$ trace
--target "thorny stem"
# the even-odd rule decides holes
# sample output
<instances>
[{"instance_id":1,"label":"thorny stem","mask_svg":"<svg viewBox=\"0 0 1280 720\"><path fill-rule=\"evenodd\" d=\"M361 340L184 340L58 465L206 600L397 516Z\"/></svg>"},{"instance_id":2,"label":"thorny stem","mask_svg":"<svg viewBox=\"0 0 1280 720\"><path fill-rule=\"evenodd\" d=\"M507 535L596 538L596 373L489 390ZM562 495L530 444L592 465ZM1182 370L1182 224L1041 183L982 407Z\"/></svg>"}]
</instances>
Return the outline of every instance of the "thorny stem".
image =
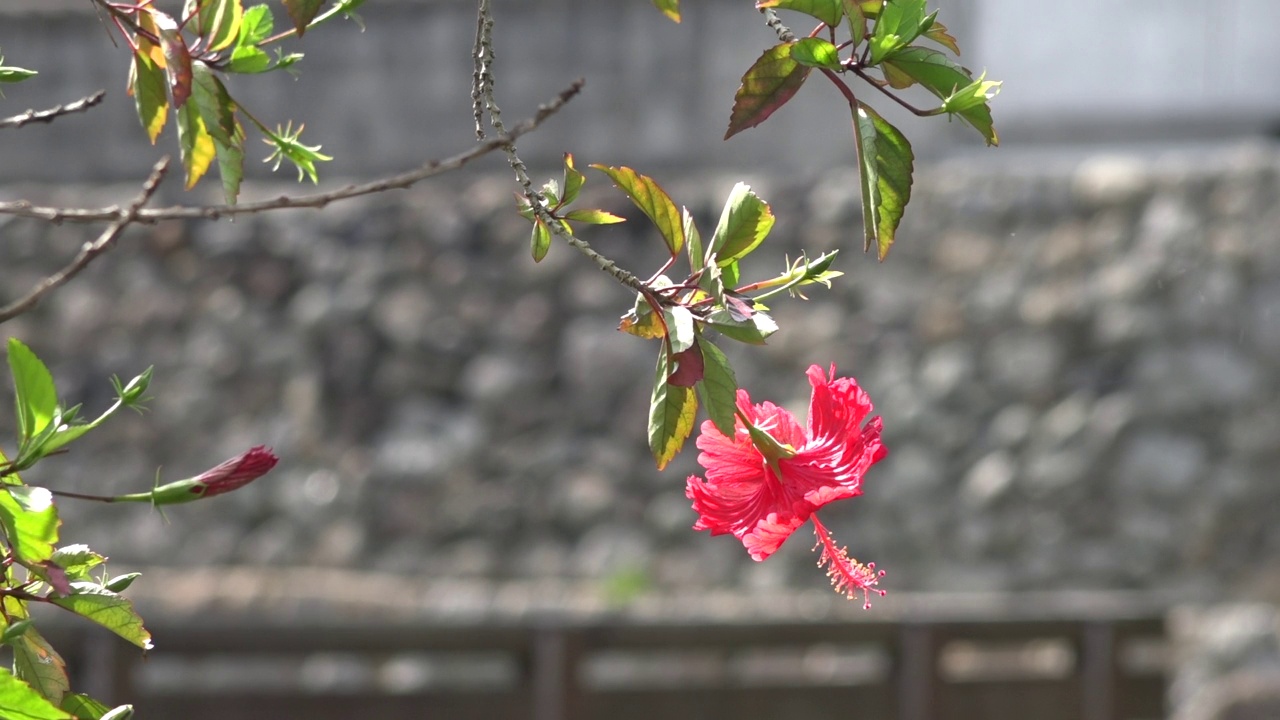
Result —
<instances>
[{"instance_id":1,"label":"thorny stem","mask_svg":"<svg viewBox=\"0 0 1280 720\"><path fill-rule=\"evenodd\" d=\"M534 189L525 164L519 156L513 142L508 140L500 145L508 157L508 161L535 215L543 221L552 233L564 240L620 283L644 295L651 304L656 302L646 284L630 272L621 268L612 260L594 250L588 243L565 231L561 223L553 217L547 209L544 196ZM495 131L503 135L507 135L494 94L494 80L491 70L495 57L492 41L493 19L489 0L479 0L478 7L477 34L473 54L475 65L473 93L473 109L479 119L481 101ZM483 137L482 122L477 122L477 137ZM581 88L585 80L579 79L574 82L574 88Z\"/></svg>"}]
</instances>

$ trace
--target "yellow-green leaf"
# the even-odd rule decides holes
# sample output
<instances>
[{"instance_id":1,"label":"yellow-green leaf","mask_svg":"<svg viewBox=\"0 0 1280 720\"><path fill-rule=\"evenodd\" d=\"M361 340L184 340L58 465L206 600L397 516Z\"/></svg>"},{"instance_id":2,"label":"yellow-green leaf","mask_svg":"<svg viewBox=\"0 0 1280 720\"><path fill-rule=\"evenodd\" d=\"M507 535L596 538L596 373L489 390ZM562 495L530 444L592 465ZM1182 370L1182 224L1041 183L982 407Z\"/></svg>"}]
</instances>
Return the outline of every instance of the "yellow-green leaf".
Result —
<instances>
[{"instance_id":1,"label":"yellow-green leaf","mask_svg":"<svg viewBox=\"0 0 1280 720\"><path fill-rule=\"evenodd\" d=\"M650 448L659 470L663 469L678 453L691 433L696 419L697 397L693 388L672 385L669 381L671 373L671 361L667 346L664 342L660 348L654 387L651 399L648 428Z\"/></svg>"},{"instance_id":2,"label":"yellow-green leaf","mask_svg":"<svg viewBox=\"0 0 1280 720\"><path fill-rule=\"evenodd\" d=\"M792 58L803 65L837 71L842 69L837 47L829 41L821 38L810 37L799 40L793 44L791 51Z\"/></svg>"},{"instance_id":3,"label":"yellow-green leaf","mask_svg":"<svg viewBox=\"0 0 1280 720\"><path fill-rule=\"evenodd\" d=\"M178 132L181 158L185 172L185 188L190 189L206 173L215 156L216 150L214 140L208 131L199 110L192 104L184 104L178 111Z\"/></svg>"},{"instance_id":4,"label":"yellow-green leaf","mask_svg":"<svg viewBox=\"0 0 1280 720\"><path fill-rule=\"evenodd\" d=\"M535 217L531 237L531 254L534 261L539 262L545 257L549 249L551 242L551 232L541 217Z\"/></svg>"},{"instance_id":5,"label":"yellow-green leaf","mask_svg":"<svg viewBox=\"0 0 1280 720\"><path fill-rule=\"evenodd\" d=\"M716 264L723 267L747 255L757 247L769 233L775 221L771 208L744 183L739 182L735 185L724 207L711 244L707 251L709 256L714 254Z\"/></svg>"},{"instance_id":6,"label":"yellow-green leaf","mask_svg":"<svg viewBox=\"0 0 1280 720\"><path fill-rule=\"evenodd\" d=\"M626 219L600 209L581 209L568 212L563 216L566 220L599 225L621 223Z\"/></svg>"},{"instance_id":7,"label":"yellow-green leaf","mask_svg":"<svg viewBox=\"0 0 1280 720\"><path fill-rule=\"evenodd\" d=\"M141 44L146 41L139 36L139 52L134 54L129 80L129 93L133 96L137 113L140 121L150 141L154 145L167 120L169 107L166 86L166 77L163 68L155 63L151 54L143 51Z\"/></svg>"},{"instance_id":8,"label":"yellow-green leaf","mask_svg":"<svg viewBox=\"0 0 1280 720\"><path fill-rule=\"evenodd\" d=\"M14 676L9 670L0 668L0 716L7 720L74 720L73 716L57 707L28 684Z\"/></svg>"},{"instance_id":9,"label":"yellow-green leaf","mask_svg":"<svg viewBox=\"0 0 1280 720\"><path fill-rule=\"evenodd\" d=\"M884 60L882 66L886 78L893 87L900 89L918 83L940 98L945 99L973 83L972 75L968 70L956 64L939 51L917 46L902 48ZM998 137L994 128L990 108L985 102L965 108L955 113L981 133L989 145L998 145Z\"/></svg>"},{"instance_id":10,"label":"yellow-green leaf","mask_svg":"<svg viewBox=\"0 0 1280 720\"><path fill-rule=\"evenodd\" d=\"M816 18L829 26L834 27L839 24L844 12L841 0L759 0L756 4L757 9L774 8L792 10L804 13Z\"/></svg>"},{"instance_id":11,"label":"yellow-green leaf","mask_svg":"<svg viewBox=\"0 0 1280 720\"><path fill-rule=\"evenodd\" d=\"M735 374L725 354L717 347L705 338L700 338L699 345L704 360L704 371L702 380L696 386L702 403L716 428L727 437L732 437L735 429L735 415L737 386Z\"/></svg>"},{"instance_id":12,"label":"yellow-green leaf","mask_svg":"<svg viewBox=\"0 0 1280 720\"><path fill-rule=\"evenodd\" d=\"M33 626L13 641L12 645L15 667L18 677L55 705L60 705L70 688L65 661Z\"/></svg>"},{"instance_id":13,"label":"yellow-green leaf","mask_svg":"<svg viewBox=\"0 0 1280 720\"><path fill-rule=\"evenodd\" d=\"M47 489L40 497L34 497L27 486L7 486L0 490L0 525L18 560L24 565L39 565L52 557L58 537L59 520L56 508L48 499ZM14 491L26 494L21 502L13 496Z\"/></svg>"},{"instance_id":14,"label":"yellow-green leaf","mask_svg":"<svg viewBox=\"0 0 1280 720\"><path fill-rule=\"evenodd\" d=\"M101 625L144 650L152 647L150 633L144 628L142 620L137 614L129 600L94 583L86 582L74 582L72 586L72 595L51 598L51 602Z\"/></svg>"},{"instance_id":15,"label":"yellow-green leaf","mask_svg":"<svg viewBox=\"0 0 1280 720\"><path fill-rule=\"evenodd\" d=\"M670 19L678 23L682 20L679 7L679 0L652 0L654 6Z\"/></svg>"},{"instance_id":16,"label":"yellow-green leaf","mask_svg":"<svg viewBox=\"0 0 1280 720\"><path fill-rule=\"evenodd\" d=\"M672 257L678 254L684 245L684 231L679 212L668 194L650 177L639 174L627 167L609 167L594 163L591 167L607 174L618 188L622 190L650 219L660 232Z\"/></svg>"},{"instance_id":17,"label":"yellow-green leaf","mask_svg":"<svg viewBox=\"0 0 1280 720\"><path fill-rule=\"evenodd\" d=\"M25 444L41 433L48 427L57 411L57 399L54 381L46 366L25 344L15 338L10 338L8 342L8 359L13 381L21 442Z\"/></svg>"},{"instance_id":18,"label":"yellow-green leaf","mask_svg":"<svg viewBox=\"0 0 1280 720\"><path fill-rule=\"evenodd\" d=\"M764 52L742 77L741 84L736 93L728 128L724 140L746 129L759 125L794 96L807 78L811 68L796 61L791 55L791 43L782 43Z\"/></svg>"},{"instance_id":19,"label":"yellow-green leaf","mask_svg":"<svg viewBox=\"0 0 1280 720\"><path fill-rule=\"evenodd\" d=\"M198 15L198 32L206 41L206 47L211 51L219 51L229 46L236 41L243 16L243 8L240 0L200 0Z\"/></svg>"},{"instance_id":20,"label":"yellow-green leaf","mask_svg":"<svg viewBox=\"0 0 1280 720\"><path fill-rule=\"evenodd\" d=\"M914 157L909 143L901 133L868 106L861 104L854 117L863 197L864 249L869 250L874 243L880 260L884 260L895 239L895 233L910 197Z\"/></svg>"}]
</instances>

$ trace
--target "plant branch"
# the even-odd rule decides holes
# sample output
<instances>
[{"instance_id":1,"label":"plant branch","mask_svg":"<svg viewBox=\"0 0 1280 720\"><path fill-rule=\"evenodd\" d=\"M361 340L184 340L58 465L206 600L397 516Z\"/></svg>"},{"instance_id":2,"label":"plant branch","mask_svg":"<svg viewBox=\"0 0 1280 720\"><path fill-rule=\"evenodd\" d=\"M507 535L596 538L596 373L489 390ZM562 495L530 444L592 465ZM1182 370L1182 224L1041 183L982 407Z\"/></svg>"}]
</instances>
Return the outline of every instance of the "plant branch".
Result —
<instances>
[{"instance_id":1,"label":"plant branch","mask_svg":"<svg viewBox=\"0 0 1280 720\"><path fill-rule=\"evenodd\" d=\"M882 82L869 75L862 69L858 67L851 67L852 71L859 77L888 97L892 100L918 117L929 117L941 114L942 109L926 110L920 109L908 103L884 87Z\"/></svg>"},{"instance_id":2,"label":"plant branch","mask_svg":"<svg viewBox=\"0 0 1280 720\"><path fill-rule=\"evenodd\" d=\"M232 205L192 206L178 206L138 210L134 223L153 224L162 220L183 219L211 219L293 208L322 208L333 202L394 189L404 189L433 176L458 169L535 129L576 95L581 90L581 82L575 82L546 104L540 106L535 115L512 128L509 134L494 138L475 148L442 160L432 160L416 169L371 182L347 186L338 190L301 196L283 196L270 200ZM126 214L126 210L118 206L99 208L68 208L35 206L28 201L0 202L0 215L11 215L60 222L77 222L82 223L116 221Z\"/></svg>"},{"instance_id":3,"label":"plant branch","mask_svg":"<svg viewBox=\"0 0 1280 720\"><path fill-rule=\"evenodd\" d=\"M0 324L5 322L32 309L47 294L71 279L91 263L95 258L111 249L125 228L137 220L140 209L152 197L169 166L169 159L166 155L154 167L139 193L116 220L109 225L94 241L86 243L72 261L62 269L39 282L27 295L0 309Z\"/></svg>"},{"instance_id":4,"label":"plant branch","mask_svg":"<svg viewBox=\"0 0 1280 720\"><path fill-rule=\"evenodd\" d=\"M29 109L23 113L11 117L0 119L0 128L19 128L30 123L49 123L58 117L68 114L85 111L99 104L105 98L105 90L98 90L97 92L70 103L63 104L44 110L37 111L33 109Z\"/></svg>"},{"instance_id":5,"label":"plant branch","mask_svg":"<svg viewBox=\"0 0 1280 720\"><path fill-rule=\"evenodd\" d=\"M760 10L766 19L766 23L777 35L780 41L785 43L794 41L798 38L791 29L783 24L776 12L771 8L761 8Z\"/></svg>"},{"instance_id":6,"label":"plant branch","mask_svg":"<svg viewBox=\"0 0 1280 720\"><path fill-rule=\"evenodd\" d=\"M643 294L649 293L646 284L633 274L621 268L612 260L596 251L586 242L566 231L562 223L551 215L542 194L534 189L525 164L518 155L513 140L506 131L494 95L494 80L491 70L495 57L492 42L493 22L489 0L479 0L478 7L477 34L473 51L475 66L473 81L473 107L479 119L481 102L495 131L510 138L501 145L508 158L509 163L535 215L555 234L588 258L599 268L623 285ZM477 122L477 136L483 138L483 123ZM585 81L581 78L575 81L574 86L580 88Z\"/></svg>"}]
</instances>

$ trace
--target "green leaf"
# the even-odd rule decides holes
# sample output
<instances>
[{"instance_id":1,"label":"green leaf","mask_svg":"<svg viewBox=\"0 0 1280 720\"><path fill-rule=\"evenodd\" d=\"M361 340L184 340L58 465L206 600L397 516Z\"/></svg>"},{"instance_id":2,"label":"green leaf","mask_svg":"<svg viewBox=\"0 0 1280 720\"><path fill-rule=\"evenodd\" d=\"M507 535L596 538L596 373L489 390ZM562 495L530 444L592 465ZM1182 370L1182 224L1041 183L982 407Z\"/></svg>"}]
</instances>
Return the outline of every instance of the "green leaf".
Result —
<instances>
[{"instance_id":1,"label":"green leaf","mask_svg":"<svg viewBox=\"0 0 1280 720\"><path fill-rule=\"evenodd\" d=\"M867 105L861 105L854 116L863 200L864 250L869 250L874 243L880 260L884 260L895 238L895 233L910 197L914 157L909 143L903 135Z\"/></svg>"},{"instance_id":2,"label":"green leaf","mask_svg":"<svg viewBox=\"0 0 1280 720\"><path fill-rule=\"evenodd\" d=\"M303 35L306 28L319 12L323 4L323 0L281 0L290 18L299 37Z\"/></svg>"},{"instance_id":3,"label":"green leaf","mask_svg":"<svg viewBox=\"0 0 1280 720\"><path fill-rule=\"evenodd\" d=\"M118 594L124 592L137 579L142 576L140 572L132 572L109 579L103 586L107 589Z\"/></svg>"},{"instance_id":4,"label":"green leaf","mask_svg":"<svg viewBox=\"0 0 1280 720\"><path fill-rule=\"evenodd\" d=\"M220 80L200 61L193 63L193 92L192 101L198 110L205 127L213 141L225 198L228 204L235 204L243 176L245 132L236 117L236 105Z\"/></svg>"},{"instance_id":5,"label":"green leaf","mask_svg":"<svg viewBox=\"0 0 1280 720\"><path fill-rule=\"evenodd\" d=\"M767 313L759 311L754 312L749 318L743 319L735 318L727 309L719 308L708 314L705 321L708 326L731 339L750 344L763 345L767 337L777 331L778 326Z\"/></svg>"},{"instance_id":6,"label":"green leaf","mask_svg":"<svg viewBox=\"0 0 1280 720\"><path fill-rule=\"evenodd\" d=\"M168 96L166 86L166 76L162 67L156 64L152 53L146 51L145 48L154 46L142 36L137 37L139 49L134 55L129 80L128 93L133 96L137 113L145 132L153 145L162 131L168 116Z\"/></svg>"},{"instance_id":7,"label":"green leaf","mask_svg":"<svg viewBox=\"0 0 1280 720\"><path fill-rule=\"evenodd\" d=\"M891 53L908 45L923 32L922 25L925 21L927 0L887 0L880 12L870 45L870 65L878 64Z\"/></svg>"},{"instance_id":8,"label":"green leaf","mask_svg":"<svg viewBox=\"0 0 1280 720\"><path fill-rule=\"evenodd\" d=\"M564 219L589 224L601 225L625 222L625 218L621 217L600 209L580 209L568 212L564 215Z\"/></svg>"},{"instance_id":9,"label":"green leaf","mask_svg":"<svg viewBox=\"0 0 1280 720\"><path fill-rule=\"evenodd\" d=\"M940 98L945 99L974 82L969 71L953 62L939 51L915 46L902 49L886 59L882 66L886 78L894 88L902 89L917 82ZM969 107L955 113L980 132L989 145L998 145L998 138L994 128L989 106L984 103Z\"/></svg>"},{"instance_id":10,"label":"green leaf","mask_svg":"<svg viewBox=\"0 0 1280 720\"><path fill-rule=\"evenodd\" d=\"M66 695L61 703L61 708L70 713L79 720L100 720L111 708L86 695L71 693Z\"/></svg>"},{"instance_id":11,"label":"green leaf","mask_svg":"<svg viewBox=\"0 0 1280 720\"><path fill-rule=\"evenodd\" d=\"M130 642L145 650L152 648L151 635L143 626L142 619L138 616L129 600L94 583L88 582L73 582L72 587L72 594L64 597L51 597L51 602L71 611L103 626Z\"/></svg>"},{"instance_id":12,"label":"green leaf","mask_svg":"<svg viewBox=\"0 0 1280 720\"><path fill-rule=\"evenodd\" d=\"M856 50L862 43L865 38L867 29L867 19L860 0L842 0L844 10L851 36L851 46Z\"/></svg>"},{"instance_id":13,"label":"green leaf","mask_svg":"<svg viewBox=\"0 0 1280 720\"><path fill-rule=\"evenodd\" d=\"M38 497L24 486L6 486L0 493L0 524L18 560L25 565L36 565L51 559L58 536L59 519L56 508L49 499L48 490L43 490L46 503L42 506L37 502ZM20 503L15 494L24 498Z\"/></svg>"},{"instance_id":14,"label":"green leaf","mask_svg":"<svg viewBox=\"0 0 1280 720\"><path fill-rule=\"evenodd\" d=\"M169 84L169 90L175 108L182 108L191 94L192 74L192 60L189 50L177 24L169 15L153 9L149 9L141 14L150 17L154 24L155 32L159 40Z\"/></svg>"},{"instance_id":15,"label":"green leaf","mask_svg":"<svg viewBox=\"0 0 1280 720\"><path fill-rule=\"evenodd\" d=\"M681 17L679 6L679 0L652 0L654 6L659 9L662 13L675 22L680 23Z\"/></svg>"},{"instance_id":16,"label":"green leaf","mask_svg":"<svg viewBox=\"0 0 1280 720\"><path fill-rule=\"evenodd\" d=\"M282 128L278 126L276 131L263 141L274 147L265 162L274 162L271 170L276 171L284 159L288 159L297 168L299 181L306 175L313 183L318 183L318 174L315 164L319 162L330 161L332 157L319 152L321 145L311 146L301 143L300 136L305 127L302 123L295 132L291 122ZM276 67L280 67L279 61Z\"/></svg>"},{"instance_id":17,"label":"green leaf","mask_svg":"<svg viewBox=\"0 0 1280 720\"><path fill-rule=\"evenodd\" d=\"M8 344L8 359L14 384L19 433L23 445L44 431L49 426L57 412L57 401L56 390L52 376L42 361L24 344L15 338L10 338Z\"/></svg>"},{"instance_id":18,"label":"green leaf","mask_svg":"<svg viewBox=\"0 0 1280 720\"><path fill-rule=\"evenodd\" d=\"M829 26L834 27L838 25L843 15L843 8L840 0L759 0L756 4L757 9L774 8L792 10L804 13L816 18Z\"/></svg>"},{"instance_id":19,"label":"green leaf","mask_svg":"<svg viewBox=\"0 0 1280 720\"><path fill-rule=\"evenodd\" d=\"M53 704L61 704L70 687L65 661L43 637L34 628L30 628L12 643L15 669L18 677L29 685Z\"/></svg>"},{"instance_id":20,"label":"green leaf","mask_svg":"<svg viewBox=\"0 0 1280 720\"><path fill-rule=\"evenodd\" d=\"M564 189L562 201L565 205L573 203L577 198L581 189L585 183L585 175L575 168L573 154L566 152L564 155L564 167L563 185Z\"/></svg>"},{"instance_id":21,"label":"green leaf","mask_svg":"<svg viewBox=\"0 0 1280 720\"><path fill-rule=\"evenodd\" d=\"M682 206L682 225L686 239L688 255L692 274L703 269L704 265L703 248L700 233L697 228L692 215L687 208Z\"/></svg>"},{"instance_id":22,"label":"green leaf","mask_svg":"<svg viewBox=\"0 0 1280 720\"><path fill-rule=\"evenodd\" d=\"M607 174L618 188L622 190L650 219L658 229L664 240L670 253L673 257L681 251L685 239L680 215L668 194L650 177L639 174L627 167L609 167L594 163L591 167Z\"/></svg>"},{"instance_id":23,"label":"green leaf","mask_svg":"<svg viewBox=\"0 0 1280 720\"><path fill-rule=\"evenodd\" d=\"M7 670L0 667L0 716L7 720L66 720L74 717L57 707L28 684L20 680Z\"/></svg>"},{"instance_id":24,"label":"green leaf","mask_svg":"<svg viewBox=\"0 0 1280 720\"><path fill-rule=\"evenodd\" d=\"M181 159L185 170L185 189L191 189L206 172L214 159L216 151L214 140L207 128L199 110L191 104L184 104L178 111L178 133Z\"/></svg>"},{"instance_id":25,"label":"green leaf","mask_svg":"<svg viewBox=\"0 0 1280 720\"><path fill-rule=\"evenodd\" d=\"M741 84L735 95L735 99L728 128L724 137L725 140L746 129L759 125L794 96L807 78L811 68L798 63L791 55L791 43L782 43L764 52L742 77Z\"/></svg>"},{"instance_id":26,"label":"green leaf","mask_svg":"<svg viewBox=\"0 0 1280 720\"><path fill-rule=\"evenodd\" d=\"M272 34L274 29L273 17L269 7L265 3L248 8L243 15L236 43L237 47L246 47L255 46Z\"/></svg>"},{"instance_id":27,"label":"green leaf","mask_svg":"<svg viewBox=\"0 0 1280 720\"><path fill-rule=\"evenodd\" d=\"M677 354L685 351L692 347L696 338L694 319L690 310L686 307L677 305L664 310L664 316L666 321L669 341L670 341L672 354Z\"/></svg>"},{"instance_id":28,"label":"green leaf","mask_svg":"<svg viewBox=\"0 0 1280 720\"><path fill-rule=\"evenodd\" d=\"M732 437L734 433L737 385L735 374L727 358L721 350L705 338L701 338L699 344L704 362L704 377L697 387L700 399L714 425L725 436Z\"/></svg>"},{"instance_id":29,"label":"green leaf","mask_svg":"<svg viewBox=\"0 0 1280 720\"><path fill-rule=\"evenodd\" d=\"M87 579L89 570L105 562L106 558L90 549L86 544L74 544L59 548L54 552L51 560L63 569L69 579L78 581Z\"/></svg>"},{"instance_id":30,"label":"green leaf","mask_svg":"<svg viewBox=\"0 0 1280 720\"><path fill-rule=\"evenodd\" d=\"M228 69L233 72L247 74L262 73L271 69L270 55L257 48L241 46L234 49L229 62Z\"/></svg>"},{"instance_id":31,"label":"green leaf","mask_svg":"<svg viewBox=\"0 0 1280 720\"><path fill-rule=\"evenodd\" d=\"M650 448L659 470L663 469L679 451L691 433L696 419L697 397L693 388L670 385L671 366L669 350L664 342L660 348L656 374L649 415L648 431Z\"/></svg>"},{"instance_id":32,"label":"green leaf","mask_svg":"<svg viewBox=\"0 0 1280 720\"><path fill-rule=\"evenodd\" d=\"M551 232L541 217L535 217L531 237L531 254L534 262L540 262L546 255L549 249L551 242Z\"/></svg>"},{"instance_id":33,"label":"green leaf","mask_svg":"<svg viewBox=\"0 0 1280 720\"><path fill-rule=\"evenodd\" d=\"M716 264L724 267L749 254L762 242L774 225L775 219L769 206L763 201L744 183L738 182L728 197L708 251L716 256Z\"/></svg>"},{"instance_id":34,"label":"green leaf","mask_svg":"<svg viewBox=\"0 0 1280 720\"><path fill-rule=\"evenodd\" d=\"M23 81L35 76L39 72L15 66L0 66L0 83L15 83Z\"/></svg>"},{"instance_id":35,"label":"green leaf","mask_svg":"<svg viewBox=\"0 0 1280 720\"><path fill-rule=\"evenodd\" d=\"M805 66L823 68L835 71L841 71L842 67L837 47L832 43L822 38L808 37L797 41L792 45L791 54L793 59Z\"/></svg>"},{"instance_id":36,"label":"green leaf","mask_svg":"<svg viewBox=\"0 0 1280 720\"><path fill-rule=\"evenodd\" d=\"M198 0L198 33L205 41L205 47L210 51L218 51L228 47L237 40L243 16L243 8L240 0Z\"/></svg>"},{"instance_id":37,"label":"green leaf","mask_svg":"<svg viewBox=\"0 0 1280 720\"><path fill-rule=\"evenodd\" d=\"M235 124L235 131L232 136L234 144L226 145L215 139L215 151L219 166L219 173L226 203L234 205L237 199L243 177L244 153L243 145L245 138L243 129L237 120Z\"/></svg>"}]
</instances>

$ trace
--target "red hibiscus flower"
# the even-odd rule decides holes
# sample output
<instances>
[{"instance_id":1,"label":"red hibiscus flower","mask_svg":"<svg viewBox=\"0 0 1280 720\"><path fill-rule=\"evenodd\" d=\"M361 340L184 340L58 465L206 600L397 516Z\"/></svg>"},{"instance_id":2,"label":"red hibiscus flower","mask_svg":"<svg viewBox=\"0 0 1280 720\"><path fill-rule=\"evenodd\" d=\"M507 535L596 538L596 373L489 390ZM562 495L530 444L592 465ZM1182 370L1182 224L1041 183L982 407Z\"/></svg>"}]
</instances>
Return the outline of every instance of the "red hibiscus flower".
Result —
<instances>
[{"instance_id":1,"label":"red hibiscus flower","mask_svg":"<svg viewBox=\"0 0 1280 720\"><path fill-rule=\"evenodd\" d=\"M883 573L875 570L874 562L864 565L848 557L845 548L838 548L814 512L828 503L861 494L863 474L887 453L880 439L882 424L879 416L862 425L873 408L868 397L852 378L834 378L834 364L829 375L815 364L807 372L812 388L807 427L802 427L791 413L769 402L753 406L746 390L737 390L738 417L733 437L723 436L710 421L704 422L697 443L706 478L688 477L686 493L699 517L693 529L710 531L712 535L729 534L740 539L753 559L760 562L776 551L797 528L812 519L821 551L819 566L826 565L834 587L851 598L859 592L885 594L874 587Z\"/></svg>"}]
</instances>

